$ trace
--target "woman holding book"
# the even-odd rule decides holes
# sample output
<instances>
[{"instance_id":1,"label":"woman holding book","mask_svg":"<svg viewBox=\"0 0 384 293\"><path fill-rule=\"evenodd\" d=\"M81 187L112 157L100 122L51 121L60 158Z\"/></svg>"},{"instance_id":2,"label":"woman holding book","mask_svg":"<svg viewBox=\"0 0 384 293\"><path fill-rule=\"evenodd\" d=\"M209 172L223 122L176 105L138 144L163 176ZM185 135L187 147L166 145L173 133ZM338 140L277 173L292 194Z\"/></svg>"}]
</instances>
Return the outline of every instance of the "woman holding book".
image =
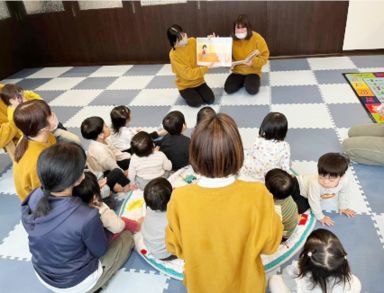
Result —
<instances>
[{"instance_id":1,"label":"woman holding book","mask_svg":"<svg viewBox=\"0 0 384 293\"><path fill-rule=\"evenodd\" d=\"M232 28L233 44L232 53L234 61L234 66L232 66L232 72L227 79L224 86L226 93L231 94L239 90L240 88L245 87L245 89L249 94L254 95L258 93L260 85L260 78L262 74L261 70L262 66L266 64L270 53L267 44L261 35L253 31L252 30L248 19L246 15L240 15L234 23Z\"/></svg>"},{"instance_id":2,"label":"woman holding book","mask_svg":"<svg viewBox=\"0 0 384 293\"><path fill-rule=\"evenodd\" d=\"M189 106L198 107L204 104L212 104L215 98L212 91L205 82L204 77L205 74L212 65L208 66L209 67L203 66L201 67L197 65L196 48L196 38L189 38L179 25L173 25L167 29L167 37L172 48L169 54L172 70L176 75L176 85L178 88L181 95Z\"/></svg>"}]
</instances>

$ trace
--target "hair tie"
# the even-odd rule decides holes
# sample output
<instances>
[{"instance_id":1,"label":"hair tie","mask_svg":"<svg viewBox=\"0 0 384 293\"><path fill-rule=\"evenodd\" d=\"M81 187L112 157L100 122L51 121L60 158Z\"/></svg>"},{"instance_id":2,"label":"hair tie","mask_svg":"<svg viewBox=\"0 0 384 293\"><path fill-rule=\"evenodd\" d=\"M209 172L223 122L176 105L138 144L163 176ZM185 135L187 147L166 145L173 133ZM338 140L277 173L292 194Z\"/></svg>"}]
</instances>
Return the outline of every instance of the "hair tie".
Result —
<instances>
[{"instance_id":1,"label":"hair tie","mask_svg":"<svg viewBox=\"0 0 384 293\"><path fill-rule=\"evenodd\" d=\"M344 259L347 260L347 255L346 256L345 254Z\"/></svg>"},{"instance_id":2,"label":"hair tie","mask_svg":"<svg viewBox=\"0 0 384 293\"><path fill-rule=\"evenodd\" d=\"M312 252L308 252L307 255L308 257L312 257Z\"/></svg>"}]
</instances>

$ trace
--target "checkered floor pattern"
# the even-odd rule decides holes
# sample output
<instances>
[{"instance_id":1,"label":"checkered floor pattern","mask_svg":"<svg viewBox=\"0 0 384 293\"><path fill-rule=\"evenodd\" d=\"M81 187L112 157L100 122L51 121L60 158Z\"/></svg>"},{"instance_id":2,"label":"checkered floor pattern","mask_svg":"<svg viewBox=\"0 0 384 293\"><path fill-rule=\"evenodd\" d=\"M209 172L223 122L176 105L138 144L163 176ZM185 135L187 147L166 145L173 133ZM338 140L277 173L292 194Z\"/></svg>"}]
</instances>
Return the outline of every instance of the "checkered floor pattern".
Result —
<instances>
[{"instance_id":1,"label":"checkered floor pattern","mask_svg":"<svg viewBox=\"0 0 384 293\"><path fill-rule=\"evenodd\" d=\"M371 122L352 90L341 74L345 72L361 72L384 71L384 55L366 56L274 60L264 66L260 92L255 96L250 96L242 90L230 96L223 92L224 81L229 72L226 68L213 69L206 76L207 83L214 91L216 98L213 108L217 111L228 113L237 121L245 147L249 147L258 133L258 128L264 116L270 111L284 112L290 122L287 140L291 144L293 168L301 173L316 171L316 162L319 156L330 151L341 151L340 143L346 137L349 126ZM84 119L92 115L99 115L109 122L109 113L114 105L127 105L133 113L131 127L147 130L158 130L165 114L172 110L181 110L186 118L189 135L194 125L198 109L189 108L181 98L175 86L175 78L171 71L170 64L162 65L136 65L77 67L31 68L25 69L5 79L1 83L15 83L26 89L36 91L51 105L54 111L67 128L80 136L79 126ZM336 225L330 229L339 236L346 248L353 273L359 277L363 285L363 292L382 292L382 273L384 269L384 203L382 188L384 167L373 167L354 164L348 174L353 185L351 195L353 206L359 215L352 220L335 214L335 207L329 207L328 212L336 221ZM5 154L0 155L0 292L47 292L37 281L32 269L25 232L20 221L20 203L15 194L9 160ZM182 283L159 274L146 263L134 252L126 264L111 281L105 292L186 292ZM83 143L86 148L89 143L83 139Z\"/></svg>"}]
</instances>

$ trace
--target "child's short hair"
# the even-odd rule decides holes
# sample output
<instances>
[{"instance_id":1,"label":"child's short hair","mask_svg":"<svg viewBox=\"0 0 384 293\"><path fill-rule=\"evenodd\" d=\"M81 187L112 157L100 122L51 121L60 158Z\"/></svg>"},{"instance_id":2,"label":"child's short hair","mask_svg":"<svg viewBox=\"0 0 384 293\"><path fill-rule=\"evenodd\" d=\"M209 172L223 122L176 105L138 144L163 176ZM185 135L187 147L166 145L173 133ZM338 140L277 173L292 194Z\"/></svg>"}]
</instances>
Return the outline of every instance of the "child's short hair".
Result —
<instances>
[{"instance_id":1,"label":"child's short hair","mask_svg":"<svg viewBox=\"0 0 384 293\"><path fill-rule=\"evenodd\" d=\"M87 171L85 172L84 173L84 178L82 182L78 185L73 188L73 195L79 197L84 203L88 204L92 202L95 196L101 203L102 199L101 196L100 187L99 185L96 176L91 172Z\"/></svg>"},{"instance_id":2,"label":"child's short hair","mask_svg":"<svg viewBox=\"0 0 384 293\"><path fill-rule=\"evenodd\" d=\"M348 168L350 162L349 158L339 153L326 153L319 158L317 166L318 168L318 174L324 176L336 177L343 176L346 172Z\"/></svg>"},{"instance_id":3,"label":"child's short hair","mask_svg":"<svg viewBox=\"0 0 384 293\"><path fill-rule=\"evenodd\" d=\"M152 153L154 148L154 144L152 139L148 133L143 131L140 131L132 138L131 143L131 147L133 154L135 154L140 157L144 157L148 156Z\"/></svg>"},{"instance_id":4,"label":"child's short hair","mask_svg":"<svg viewBox=\"0 0 384 293\"><path fill-rule=\"evenodd\" d=\"M183 130L183 126L185 123L185 118L182 112L178 111L170 111L164 118L162 122L164 128L168 133L172 135L176 135L181 134L182 130Z\"/></svg>"},{"instance_id":5,"label":"child's short hair","mask_svg":"<svg viewBox=\"0 0 384 293\"><path fill-rule=\"evenodd\" d=\"M103 132L104 122L104 121L101 117L93 116L95 117L90 117L84 120L81 125L81 132L82 136L86 139L96 140L99 135Z\"/></svg>"},{"instance_id":6,"label":"child's short hair","mask_svg":"<svg viewBox=\"0 0 384 293\"><path fill-rule=\"evenodd\" d=\"M172 186L168 180L164 178L160 177L152 180L148 183L144 189L144 199L147 206L153 210L161 211L163 212L167 210L167 205L170 199L172 192Z\"/></svg>"},{"instance_id":7,"label":"child's short hair","mask_svg":"<svg viewBox=\"0 0 384 293\"><path fill-rule=\"evenodd\" d=\"M122 106L118 106L113 108L110 114L112 125L112 126L114 133L118 133L121 127L125 126L126 125L128 120L130 120L131 116L131 112L129 108L123 105Z\"/></svg>"},{"instance_id":8,"label":"child's short hair","mask_svg":"<svg viewBox=\"0 0 384 293\"><path fill-rule=\"evenodd\" d=\"M294 184L293 179L291 175L285 171L281 169L276 168L267 172L265 176L265 184L267 188L276 200L277 199L284 199L291 195Z\"/></svg>"},{"instance_id":9,"label":"child's short hair","mask_svg":"<svg viewBox=\"0 0 384 293\"><path fill-rule=\"evenodd\" d=\"M0 91L0 97L4 104L8 106L12 104L11 103L10 100L15 99L17 96L22 94L23 90L20 86L13 84L7 84L3 86Z\"/></svg>"},{"instance_id":10,"label":"child's short hair","mask_svg":"<svg viewBox=\"0 0 384 293\"><path fill-rule=\"evenodd\" d=\"M299 258L298 264L299 268L299 277L303 277L309 275L312 283L312 289L318 286L322 289L322 292L328 292L329 286L328 282L332 282L332 285L340 284L345 284L351 280L351 274L349 265L347 259L347 254L337 236L330 231L325 229L318 229L313 231L308 237Z\"/></svg>"},{"instance_id":11,"label":"child's short hair","mask_svg":"<svg viewBox=\"0 0 384 293\"><path fill-rule=\"evenodd\" d=\"M197 119L196 124L198 124L204 119L208 117L212 117L216 115L216 114L215 110L211 107L210 106L206 106L202 108L201 108L197 114Z\"/></svg>"},{"instance_id":12,"label":"child's short hair","mask_svg":"<svg viewBox=\"0 0 384 293\"><path fill-rule=\"evenodd\" d=\"M282 141L285 139L288 129L288 122L286 117L284 114L277 112L270 112L270 113L266 115L261 124L259 132L259 135L264 138L268 140L275 140Z\"/></svg>"}]
</instances>

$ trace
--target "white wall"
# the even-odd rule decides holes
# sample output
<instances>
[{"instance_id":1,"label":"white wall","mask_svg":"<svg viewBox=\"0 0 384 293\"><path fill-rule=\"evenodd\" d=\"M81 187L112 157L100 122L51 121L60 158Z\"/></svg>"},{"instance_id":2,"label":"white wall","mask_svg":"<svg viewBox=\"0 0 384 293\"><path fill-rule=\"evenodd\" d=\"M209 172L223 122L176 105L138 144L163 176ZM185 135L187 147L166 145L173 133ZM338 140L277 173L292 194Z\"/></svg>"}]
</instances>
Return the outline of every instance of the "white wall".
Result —
<instances>
[{"instance_id":1,"label":"white wall","mask_svg":"<svg viewBox=\"0 0 384 293\"><path fill-rule=\"evenodd\" d=\"M384 0L350 0L349 5L345 35L344 39L343 50L373 49L384 49Z\"/></svg>"}]
</instances>

